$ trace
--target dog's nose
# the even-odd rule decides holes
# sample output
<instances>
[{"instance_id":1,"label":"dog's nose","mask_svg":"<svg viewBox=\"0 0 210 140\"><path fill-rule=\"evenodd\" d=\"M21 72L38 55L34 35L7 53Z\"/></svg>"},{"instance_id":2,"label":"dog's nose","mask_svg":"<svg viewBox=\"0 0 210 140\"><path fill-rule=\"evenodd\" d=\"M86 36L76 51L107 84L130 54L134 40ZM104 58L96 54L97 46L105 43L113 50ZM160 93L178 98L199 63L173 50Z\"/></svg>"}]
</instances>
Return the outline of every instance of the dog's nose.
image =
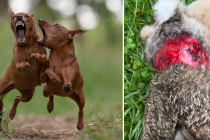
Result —
<instances>
[{"instance_id":1,"label":"dog's nose","mask_svg":"<svg viewBox=\"0 0 210 140\"><path fill-rule=\"evenodd\" d=\"M41 22L42 20L43 19L39 19L38 22Z\"/></svg>"},{"instance_id":2,"label":"dog's nose","mask_svg":"<svg viewBox=\"0 0 210 140\"><path fill-rule=\"evenodd\" d=\"M22 16L21 15L17 15L17 20L22 20Z\"/></svg>"}]
</instances>

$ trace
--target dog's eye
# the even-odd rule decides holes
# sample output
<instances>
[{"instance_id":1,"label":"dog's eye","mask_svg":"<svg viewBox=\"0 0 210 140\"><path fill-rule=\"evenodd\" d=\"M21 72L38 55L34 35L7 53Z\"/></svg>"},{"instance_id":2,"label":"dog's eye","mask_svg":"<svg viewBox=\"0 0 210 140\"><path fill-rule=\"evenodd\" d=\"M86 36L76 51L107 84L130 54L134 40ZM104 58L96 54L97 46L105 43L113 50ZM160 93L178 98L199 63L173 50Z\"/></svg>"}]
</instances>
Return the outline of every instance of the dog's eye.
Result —
<instances>
[{"instance_id":1,"label":"dog's eye","mask_svg":"<svg viewBox=\"0 0 210 140\"><path fill-rule=\"evenodd\" d=\"M11 19L14 21L16 16L15 16Z\"/></svg>"},{"instance_id":2,"label":"dog's eye","mask_svg":"<svg viewBox=\"0 0 210 140\"><path fill-rule=\"evenodd\" d=\"M26 19L30 17L26 15L25 17Z\"/></svg>"},{"instance_id":3,"label":"dog's eye","mask_svg":"<svg viewBox=\"0 0 210 140\"><path fill-rule=\"evenodd\" d=\"M57 24L53 26L56 28L60 28L59 27Z\"/></svg>"}]
</instances>

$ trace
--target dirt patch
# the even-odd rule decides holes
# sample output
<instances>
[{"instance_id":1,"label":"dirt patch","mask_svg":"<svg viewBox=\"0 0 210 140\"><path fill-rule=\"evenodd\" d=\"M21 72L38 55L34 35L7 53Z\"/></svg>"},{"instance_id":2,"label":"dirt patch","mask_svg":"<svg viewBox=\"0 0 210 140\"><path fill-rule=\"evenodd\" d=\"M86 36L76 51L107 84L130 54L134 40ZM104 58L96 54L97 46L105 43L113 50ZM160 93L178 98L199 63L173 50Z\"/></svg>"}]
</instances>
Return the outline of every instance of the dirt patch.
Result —
<instances>
[{"instance_id":1,"label":"dirt patch","mask_svg":"<svg viewBox=\"0 0 210 140\"><path fill-rule=\"evenodd\" d=\"M111 122L109 121L105 121L102 117L98 116L93 120L95 121L85 122L85 126L83 130L79 131L76 128L77 121L75 117L63 116L40 116L34 117L16 116L15 120L9 122L8 115L4 115L2 123L4 126L8 126L7 124L13 128L3 127L4 129L2 133L1 131L1 136L2 134L3 138L10 139L26 140L30 139L37 140L47 140L60 139L64 140L69 139L67 140L84 139L117 139L122 137L122 123L121 119L117 119Z\"/></svg>"},{"instance_id":2,"label":"dirt patch","mask_svg":"<svg viewBox=\"0 0 210 140\"><path fill-rule=\"evenodd\" d=\"M19 117L12 121L10 121L10 125L14 128L12 131L5 131L3 132L7 135L4 137L11 139L32 139L36 140L43 139L50 139L48 140L57 139L66 139L71 140L76 139L78 138L78 134L87 128L85 127L82 131L78 131L76 128L77 120L74 119L69 117L63 116L57 116L47 117L43 116L28 118L30 117L21 116L17 116Z\"/></svg>"}]
</instances>

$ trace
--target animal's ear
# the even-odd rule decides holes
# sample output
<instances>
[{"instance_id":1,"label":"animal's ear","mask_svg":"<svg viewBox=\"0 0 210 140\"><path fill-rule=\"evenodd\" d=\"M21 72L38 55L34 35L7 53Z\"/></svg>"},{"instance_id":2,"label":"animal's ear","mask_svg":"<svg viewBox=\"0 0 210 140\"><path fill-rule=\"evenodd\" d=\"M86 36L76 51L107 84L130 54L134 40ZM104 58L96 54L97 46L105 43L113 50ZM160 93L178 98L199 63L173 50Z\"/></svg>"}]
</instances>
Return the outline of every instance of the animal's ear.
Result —
<instances>
[{"instance_id":1,"label":"animal's ear","mask_svg":"<svg viewBox=\"0 0 210 140\"><path fill-rule=\"evenodd\" d=\"M159 23L159 25L165 22L166 20L167 22L170 18L175 16L177 19L179 17L176 17L177 15L178 12L180 14L178 14L179 16L182 13L185 7L184 3L178 0L158 0L156 4L153 7L154 10L156 10L153 14L155 20L158 25Z\"/></svg>"},{"instance_id":2,"label":"animal's ear","mask_svg":"<svg viewBox=\"0 0 210 140\"><path fill-rule=\"evenodd\" d=\"M34 14L32 12L31 16L34 17Z\"/></svg>"},{"instance_id":3,"label":"animal's ear","mask_svg":"<svg viewBox=\"0 0 210 140\"><path fill-rule=\"evenodd\" d=\"M69 33L67 35L68 39L74 39L79 36L86 32L88 30L71 30L73 31L69 31Z\"/></svg>"},{"instance_id":4,"label":"animal's ear","mask_svg":"<svg viewBox=\"0 0 210 140\"><path fill-rule=\"evenodd\" d=\"M154 33L154 29L155 30L153 26L145 25L147 26L144 26L140 32L140 37L142 41L142 44L146 45L147 40L148 38L152 33L153 31Z\"/></svg>"},{"instance_id":5,"label":"animal's ear","mask_svg":"<svg viewBox=\"0 0 210 140\"><path fill-rule=\"evenodd\" d=\"M11 19L15 14L12 10L10 6L10 8L9 11L10 9L10 13Z\"/></svg>"}]
</instances>

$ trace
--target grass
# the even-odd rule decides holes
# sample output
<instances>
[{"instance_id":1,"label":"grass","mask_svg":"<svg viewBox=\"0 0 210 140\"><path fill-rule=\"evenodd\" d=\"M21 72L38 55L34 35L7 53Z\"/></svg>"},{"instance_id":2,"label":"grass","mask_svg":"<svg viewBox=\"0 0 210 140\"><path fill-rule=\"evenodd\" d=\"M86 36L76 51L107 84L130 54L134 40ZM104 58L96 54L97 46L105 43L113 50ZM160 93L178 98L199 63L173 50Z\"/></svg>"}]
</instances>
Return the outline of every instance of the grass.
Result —
<instances>
[{"instance_id":1,"label":"grass","mask_svg":"<svg viewBox=\"0 0 210 140\"><path fill-rule=\"evenodd\" d=\"M124 139L138 139L141 132L144 114L145 102L144 102L148 94L149 90L149 84L152 77L155 72L155 70L149 66L145 59L144 50L145 52L145 46L143 46L139 37L139 33L144 25L150 25L154 22L151 15L154 11L152 7L157 0L124 0L124 45L125 43L124 50ZM191 3L194 0L185 0L184 2L187 4Z\"/></svg>"},{"instance_id":2,"label":"grass","mask_svg":"<svg viewBox=\"0 0 210 140\"><path fill-rule=\"evenodd\" d=\"M80 136L79 140L88 139L110 139L110 138L114 140L115 139L120 139L122 136L122 131L119 130L122 128L122 124L120 119L117 119L113 121L109 121L105 119L100 116L97 116L95 119L89 122L85 123L85 124L87 127L84 134ZM96 134L99 132L102 134L100 135ZM108 132L108 136L107 134Z\"/></svg>"},{"instance_id":3,"label":"grass","mask_svg":"<svg viewBox=\"0 0 210 140\"><path fill-rule=\"evenodd\" d=\"M144 111L144 101L146 97L149 83L155 70L151 68L148 64L145 59L144 52L144 46L141 45L141 41L139 37L139 33L141 29L144 25L152 24L153 22L151 15L152 12L151 7L154 4L154 0L149 1L145 0L125 0L124 9L125 13L124 14L124 40L125 44L124 49L124 139L138 139L141 131L143 121Z\"/></svg>"}]
</instances>

